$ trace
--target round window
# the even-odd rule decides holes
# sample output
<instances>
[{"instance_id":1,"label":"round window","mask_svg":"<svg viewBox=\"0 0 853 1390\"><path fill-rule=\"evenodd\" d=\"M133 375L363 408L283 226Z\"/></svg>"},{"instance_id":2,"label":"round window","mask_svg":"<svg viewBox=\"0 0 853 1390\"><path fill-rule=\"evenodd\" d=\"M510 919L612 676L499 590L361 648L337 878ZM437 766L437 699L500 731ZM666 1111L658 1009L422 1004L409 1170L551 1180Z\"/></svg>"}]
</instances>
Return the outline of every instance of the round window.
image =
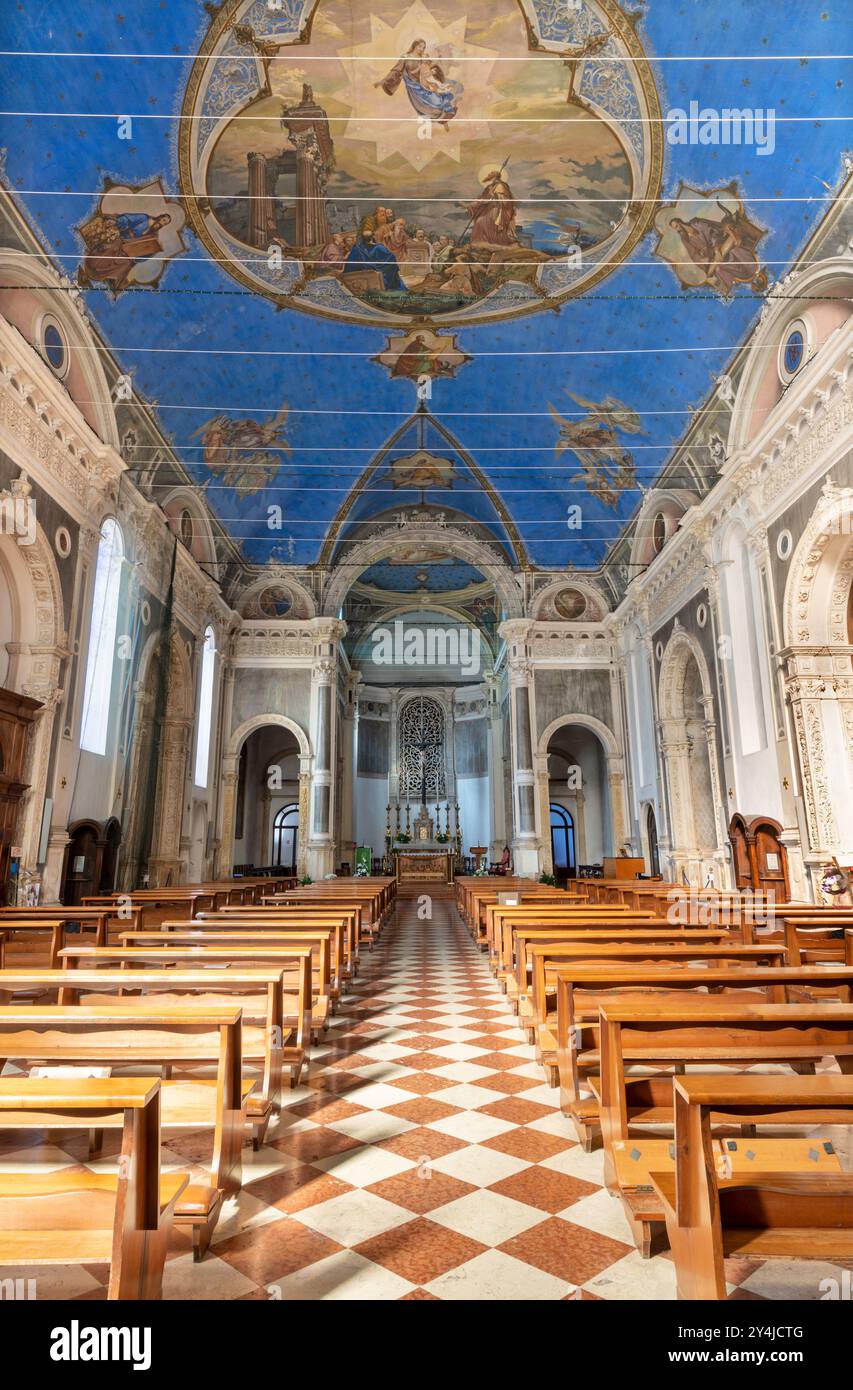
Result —
<instances>
[{"instance_id":1,"label":"round window","mask_svg":"<svg viewBox=\"0 0 853 1390\"><path fill-rule=\"evenodd\" d=\"M658 513L654 518L652 534L655 554L659 554L666 542L667 536L667 531L666 518L662 513Z\"/></svg>"},{"instance_id":2,"label":"round window","mask_svg":"<svg viewBox=\"0 0 853 1390\"><path fill-rule=\"evenodd\" d=\"M43 354L54 372L59 375L63 374L67 365L67 350L65 340L57 324L52 321L47 321L44 326L42 336Z\"/></svg>"},{"instance_id":3,"label":"round window","mask_svg":"<svg viewBox=\"0 0 853 1390\"><path fill-rule=\"evenodd\" d=\"M194 535L192 516L188 510L184 510L181 514L180 519L180 536L182 541L187 548L191 547Z\"/></svg>"},{"instance_id":4,"label":"round window","mask_svg":"<svg viewBox=\"0 0 853 1390\"><path fill-rule=\"evenodd\" d=\"M784 337L780 350L778 367L780 376L784 382L789 382L805 363L808 353L808 335L806 325L802 320L797 320L790 324Z\"/></svg>"}]
</instances>

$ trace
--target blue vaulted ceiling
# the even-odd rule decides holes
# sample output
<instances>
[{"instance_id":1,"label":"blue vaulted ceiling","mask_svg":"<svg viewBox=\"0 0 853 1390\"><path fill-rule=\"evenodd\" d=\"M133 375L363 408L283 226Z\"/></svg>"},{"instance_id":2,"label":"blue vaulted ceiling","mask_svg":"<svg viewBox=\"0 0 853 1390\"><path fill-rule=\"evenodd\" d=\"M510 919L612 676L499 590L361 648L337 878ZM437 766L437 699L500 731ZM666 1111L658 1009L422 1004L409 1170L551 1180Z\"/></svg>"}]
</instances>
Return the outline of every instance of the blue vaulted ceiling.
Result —
<instances>
[{"instance_id":1,"label":"blue vaulted ceiling","mask_svg":"<svg viewBox=\"0 0 853 1390\"><path fill-rule=\"evenodd\" d=\"M629 16L608 0L569 6L511 0L418 0L346 6L339 0L202 6L197 0L58 6L51 0L4 6L1 35L5 177L63 269L84 284L87 308L143 397L150 398L179 460L251 560L316 564L335 521L334 544L397 507L433 505L504 547L509 557L545 567L598 565L758 313L766 283L779 280L827 209L849 133L848 67L841 59L785 61L776 55L845 53L850 15L837 0L753 0L747 5L656 0ZM436 258L445 236L464 251L481 178L496 164L518 208L514 232L471 267L462 254L453 273L432 271L402 291L344 293L340 281L275 270L283 289L246 283L261 252L238 243L249 222L231 217L249 177L242 162L248 142L262 147L283 207L295 186L296 144L280 126L286 109L295 135L330 119L326 237L356 235L364 215L393 202L410 256L420 255L424 224ZM712 222L721 216L714 192L729 187L728 211L757 237L749 274L687 285L667 258L658 227L641 212L676 203L683 186L710 196L701 209ZM775 151L661 142L659 167L640 153L645 119L637 100L659 108L753 106L776 111ZM237 202L216 204L217 231L203 236L204 191L178 162L195 156L214 119L195 106L199 49L217 41L231 46L226 88L246 79L245 110L262 118L244 128L233 122L213 156L216 177ZM640 98L626 86L611 125L590 116L617 64L580 67L573 106L565 63L539 69L540 50L561 51L600 33L621 54L647 54L651 64L624 63L654 83ZM425 409L444 435L406 427L416 409L415 378L376 360L394 337L424 325L448 336L465 360L435 374ZM603 198L617 250L587 288L550 266L557 247L609 245ZM429 60L412 83L389 92L364 76L393 66L421 32ZM405 142L416 99L456 111L432 133L428 152ZM138 256L129 279L98 240L105 221ZM129 220L113 185L148 190L143 219ZM272 95L257 99L251 82L272 51ZM418 473L417 449L451 465ZM560 452L557 414L571 425L570 447ZM582 528L565 525L572 504L583 507ZM269 507L282 507L282 530L268 529ZM151 260L146 238L160 234L162 257ZM310 20L296 49L286 29ZM637 208L627 212L630 155ZM276 233L287 247L294 228L280 219ZM188 190L199 199L198 223L188 216ZM528 41L534 21L543 39L535 56ZM129 138L121 138L121 116L132 116ZM715 61L667 61L681 54ZM171 220L157 231L158 207ZM230 247L235 271L220 264ZM389 582L383 564L372 582ZM603 486L596 463L607 456Z\"/></svg>"}]
</instances>

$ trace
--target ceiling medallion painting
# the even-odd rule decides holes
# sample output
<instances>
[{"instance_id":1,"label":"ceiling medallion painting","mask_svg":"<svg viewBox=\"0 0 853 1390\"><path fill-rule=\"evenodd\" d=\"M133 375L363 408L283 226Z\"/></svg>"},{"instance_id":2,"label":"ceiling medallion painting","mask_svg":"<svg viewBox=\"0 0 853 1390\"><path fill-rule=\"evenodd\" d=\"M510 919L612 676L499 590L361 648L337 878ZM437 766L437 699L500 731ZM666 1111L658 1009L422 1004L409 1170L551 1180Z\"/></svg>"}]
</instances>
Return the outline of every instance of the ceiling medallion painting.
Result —
<instances>
[{"instance_id":1,"label":"ceiling medallion painting","mask_svg":"<svg viewBox=\"0 0 853 1390\"><path fill-rule=\"evenodd\" d=\"M187 83L180 129L180 172L189 218L208 250L237 281L280 303L337 319L394 327L426 322L476 323L558 306L612 273L649 229L660 184L662 149L659 105L650 70L631 22L611 0L556 4L551 0L382 0L354 8L348 0L226 0L214 18Z\"/></svg>"},{"instance_id":2,"label":"ceiling medallion painting","mask_svg":"<svg viewBox=\"0 0 853 1390\"><path fill-rule=\"evenodd\" d=\"M709 288L725 299L729 299L738 285L749 284L757 293L764 293L768 285L767 273L760 265L756 249L768 232L747 217L736 183L703 192L682 183L675 202L662 207L656 214L655 225L659 238L654 253L671 264L681 284L687 288Z\"/></svg>"}]
</instances>

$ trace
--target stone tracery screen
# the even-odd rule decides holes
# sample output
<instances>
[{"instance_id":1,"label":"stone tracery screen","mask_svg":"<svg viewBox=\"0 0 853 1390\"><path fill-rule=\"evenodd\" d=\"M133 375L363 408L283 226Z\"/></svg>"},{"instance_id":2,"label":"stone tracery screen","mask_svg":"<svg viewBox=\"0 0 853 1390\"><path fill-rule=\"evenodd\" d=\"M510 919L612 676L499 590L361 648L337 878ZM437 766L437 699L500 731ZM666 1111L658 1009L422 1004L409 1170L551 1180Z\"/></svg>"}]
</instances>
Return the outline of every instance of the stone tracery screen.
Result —
<instances>
[{"instance_id":1,"label":"stone tracery screen","mask_svg":"<svg viewBox=\"0 0 853 1390\"><path fill-rule=\"evenodd\" d=\"M421 801L443 801L446 796L445 763L445 722L442 707L437 701L427 696L421 696L408 702L403 708L400 719L400 749L399 794L402 799Z\"/></svg>"}]
</instances>

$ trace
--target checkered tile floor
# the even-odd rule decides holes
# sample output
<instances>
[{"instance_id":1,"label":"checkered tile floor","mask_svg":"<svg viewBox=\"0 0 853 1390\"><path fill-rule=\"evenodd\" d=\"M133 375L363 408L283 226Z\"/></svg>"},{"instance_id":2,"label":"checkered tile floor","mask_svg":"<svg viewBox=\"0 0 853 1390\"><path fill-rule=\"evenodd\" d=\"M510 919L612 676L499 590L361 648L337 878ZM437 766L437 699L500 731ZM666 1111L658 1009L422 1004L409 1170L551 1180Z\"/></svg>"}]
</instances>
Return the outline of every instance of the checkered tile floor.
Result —
<instances>
[{"instance_id":1,"label":"checkered tile floor","mask_svg":"<svg viewBox=\"0 0 853 1390\"><path fill-rule=\"evenodd\" d=\"M558 1091L549 1089L482 955L476 951L450 899L434 898L432 921L418 920L416 900L402 898L374 953L365 955L357 984L312 1056L307 1085L286 1094L286 1108L258 1154L244 1149L243 1191L228 1203L205 1261L194 1265L186 1242L178 1236L165 1273L165 1299L544 1300L584 1298L657 1300L675 1298L674 1266L666 1254L644 1262L635 1251L620 1205L602 1186L602 1153L585 1154L558 1109ZM820 1279L841 1277L837 1266L780 1262L729 1261L727 1271L735 1298L820 1298ZM38 1278L38 1297L103 1298L103 1268L15 1271ZM34 1136L30 1146L0 1145L0 1172L36 1162L62 1164L86 1159L84 1138L48 1148ZM206 1153L208 1136L168 1136L163 1160L185 1168Z\"/></svg>"}]
</instances>

